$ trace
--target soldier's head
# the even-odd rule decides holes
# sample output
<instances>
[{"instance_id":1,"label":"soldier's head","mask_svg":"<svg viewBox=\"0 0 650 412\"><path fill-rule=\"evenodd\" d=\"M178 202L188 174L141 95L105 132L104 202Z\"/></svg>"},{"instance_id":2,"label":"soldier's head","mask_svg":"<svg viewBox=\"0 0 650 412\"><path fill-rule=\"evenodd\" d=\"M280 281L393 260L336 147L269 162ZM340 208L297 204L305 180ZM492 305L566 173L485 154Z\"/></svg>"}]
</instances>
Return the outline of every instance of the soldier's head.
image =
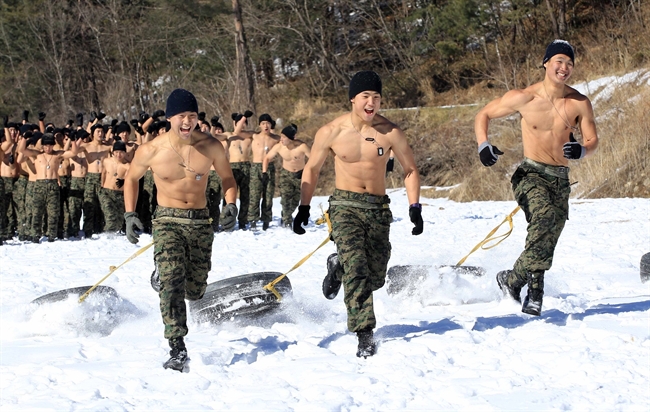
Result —
<instances>
[{"instance_id":1,"label":"soldier's head","mask_svg":"<svg viewBox=\"0 0 650 412\"><path fill-rule=\"evenodd\" d=\"M291 124L283 128L283 129L281 133L281 143L285 146L289 145L295 139L297 131L297 125L293 124Z\"/></svg>"},{"instance_id":2,"label":"soldier's head","mask_svg":"<svg viewBox=\"0 0 650 412\"><path fill-rule=\"evenodd\" d=\"M45 133L42 138L41 143L43 149L46 154L51 154L53 151L55 143L55 139L52 133Z\"/></svg>"},{"instance_id":3,"label":"soldier's head","mask_svg":"<svg viewBox=\"0 0 650 412\"><path fill-rule=\"evenodd\" d=\"M125 159L126 155L126 145L124 141L118 140L113 144L112 153L113 151L113 156L117 160L121 162Z\"/></svg>"},{"instance_id":4,"label":"soldier's head","mask_svg":"<svg viewBox=\"0 0 650 412\"><path fill-rule=\"evenodd\" d=\"M198 103L194 95L190 92L184 89L179 88L172 91L167 100L165 114L170 124L170 131L181 139L186 140L190 139L192 133L196 127L198 122Z\"/></svg>"},{"instance_id":5,"label":"soldier's head","mask_svg":"<svg viewBox=\"0 0 650 412\"><path fill-rule=\"evenodd\" d=\"M352 108L353 112L364 121L371 121L374 116L380 109L382 94L382 83L378 74L373 71L362 71L355 74L350 81L349 90L349 98L352 104Z\"/></svg>"}]
</instances>

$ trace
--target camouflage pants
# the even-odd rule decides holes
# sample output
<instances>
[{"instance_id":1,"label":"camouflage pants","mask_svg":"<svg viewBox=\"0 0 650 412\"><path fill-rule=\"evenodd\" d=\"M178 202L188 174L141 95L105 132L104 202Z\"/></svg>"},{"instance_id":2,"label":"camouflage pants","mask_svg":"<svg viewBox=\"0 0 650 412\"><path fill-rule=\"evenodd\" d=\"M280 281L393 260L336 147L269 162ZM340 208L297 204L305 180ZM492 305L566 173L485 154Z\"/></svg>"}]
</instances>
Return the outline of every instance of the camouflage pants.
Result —
<instances>
[{"instance_id":1,"label":"camouflage pants","mask_svg":"<svg viewBox=\"0 0 650 412\"><path fill-rule=\"evenodd\" d=\"M27 236L41 236L42 234L40 228L37 234L33 234L33 217L34 205L33 201L34 195L34 189L37 181L28 181L26 185L25 206L25 230Z\"/></svg>"},{"instance_id":2,"label":"camouflage pants","mask_svg":"<svg viewBox=\"0 0 650 412\"><path fill-rule=\"evenodd\" d=\"M551 268L554 252L561 233L568 218L569 208L568 200L571 191L568 178L557 177L546 173L526 163L522 163L512 176L511 181L515 197L519 205L524 212L528 224L525 248L515 263L512 278L508 282L517 286L524 286L530 279L539 283L536 288L543 289L543 275L545 271Z\"/></svg>"},{"instance_id":3,"label":"camouflage pants","mask_svg":"<svg viewBox=\"0 0 650 412\"><path fill-rule=\"evenodd\" d=\"M250 195L250 186L251 166L250 162L235 162L230 164L239 192L240 206L238 216L239 227L242 228L248 223L249 219L248 219Z\"/></svg>"},{"instance_id":4,"label":"camouflage pants","mask_svg":"<svg viewBox=\"0 0 650 412\"><path fill-rule=\"evenodd\" d=\"M273 163L269 163L267 171L269 178L267 185L262 185L262 163L252 163L250 175L250 198L248 220L252 222L260 220L263 222L271 222L273 217L272 212L272 206L275 189L275 167ZM261 212L260 209L260 199L261 201Z\"/></svg>"},{"instance_id":5,"label":"camouflage pants","mask_svg":"<svg viewBox=\"0 0 650 412\"><path fill-rule=\"evenodd\" d=\"M25 200L26 194L26 189L29 177L21 175L14 184L14 187L12 197L16 207L17 223L17 227L19 238L29 235L30 226L26 226Z\"/></svg>"},{"instance_id":6,"label":"camouflage pants","mask_svg":"<svg viewBox=\"0 0 650 412\"><path fill-rule=\"evenodd\" d=\"M78 236L81 228L80 224L81 220L84 197L85 185L85 177L72 177L71 180L68 201L68 211L70 218L70 222L68 236Z\"/></svg>"},{"instance_id":7,"label":"camouflage pants","mask_svg":"<svg viewBox=\"0 0 650 412\"><path fill-rule=\"evenodd\" d=\"M329 199L329 213L332 224L332 236L336 244L339 261L343 268L343 273L336 274L344 287L344 301L346 305L348 318L348 329L353 332L376 327L376 322L373 305L373 291L380 289L385 283L387 265L391 254L391 245L389 239L390 224L392 220L392 214L389 208L390 199L386 196L377 196L346 191L336 189Z\"/></svg>"},{"instance_id":8,"label":"camouflage pants","mask_svg":"<svg viewBox=\"0 0 650 412\"><path fill-rule=\"evenodd\" d=\"M99 194L101 190L101 173L89 173L86 175L85 182L83 208L84 221L83 225L83 229L86 237L89 237L93 234L101 233L103 226L103 216L99 199Z\"/></svg>"},{"instance_id":9,"label":"camouflage pants","mask_svg":"<svg viewBox=\"0 0 650 412\"><path fill-rule=\"evenodd\" d=\"M152 170L147 170L144 176L142 189L139 195L138 200L139 209L138 210L139 218L143 224L145 233L151 233L152 219L157 204L156 199L157 193Z\"/></svg>"},{"instance_id":10,"label":"camouflage pants","mask_svg":"<svg viewBox=\"0 0 650 412\"><path fill-rule=\"evenodd\" d=\"M302 170L298 172L291 172L283 168L280 172L280 178L279 187L281 196L282 214L282 221L283 225L291 225L293 221L292 214L300 203Z\"/></svg>"},{"instance_id":11,"label":"camouflage pants","mask_svg":"<svg viewBox=\"0 0 650 412\"><path fill-rule=\"evenodd\" d=\"M43 214L47 212L47 235L49 239L55 239L57 235L57 230L60 211L60 188L57 179L42 179L36 181L33 190L33 205L32 228L32 235L36 237L40 236L42 228Z\"/></svg>"},{"instance_id":12,"label":"camouflage pants","mask_svg":"<svg viewBox=\"0 0 650 412\"><path fill-rule=\"evenodd\" d=\"M212 218L212 227L215 232L218 230L220 215L220 207L222 187L222 182L220 177L215 170L210 170L208 180L206 191L206 198L208 202L208 207L210 218Z\"/></svg>"},{"instance_id":13,"label":"camouflage pants","mask_svg":"<svg viewBox=\"0 0 650 412\"><path fill-rule=\"evenodd\" d=\"M157 206L153 223L154 259L160 277L161 287L159 294L160 300L160 308L164 326L164 337L168 339L185 336L188 332L187 321L187 309L184 299L197 300L201 298L206 291L208 273L211 267L212 244L215 236L209 221L209 213L208 209L196 210L191 210L168 208Z\"/></svg>"},{"instance_id":14,"label":"camouflage pants","mask_svg":"<svg viewBox=\"0 0 650 412\"><path fill-rule=\"evenodd\" d=\"M0 184L4 187L1 189L3 192L1 202L4 204L0 205L0 211L4 210L5 212L0 215L3 221L0 225L3 229L0 232L0 238L12 239L19 226L16 203L13 195L15 183L16 183L19 177L2 177Z\"/></svg>"},{"instance_id":15,"label":"camouflage pants","mask_svg":"<svg viewBox=\"0 0 650 412\"><path fill-rule=\"evenodd\" d=\"M125 208L123 191L104 188L103 187L99 193L99 197L101 208L104 213L105 221L104 231L114 233L122 230L125 222L124 219Z\"/></svg>"},{"instance_id":16,"label":"camouflage pants","mask_svg":"<svg viewBox=\"0 0 650 412\"><path fill-rule=\"evenodd\" d=\"M57 237L61 239L68 235L71 231L71 224L69 202L69 197L71 182L71 176L59 176L59 180L61 184L60 197L60 213L58 226L57 231Z\"/></svg>"}]
</instances>

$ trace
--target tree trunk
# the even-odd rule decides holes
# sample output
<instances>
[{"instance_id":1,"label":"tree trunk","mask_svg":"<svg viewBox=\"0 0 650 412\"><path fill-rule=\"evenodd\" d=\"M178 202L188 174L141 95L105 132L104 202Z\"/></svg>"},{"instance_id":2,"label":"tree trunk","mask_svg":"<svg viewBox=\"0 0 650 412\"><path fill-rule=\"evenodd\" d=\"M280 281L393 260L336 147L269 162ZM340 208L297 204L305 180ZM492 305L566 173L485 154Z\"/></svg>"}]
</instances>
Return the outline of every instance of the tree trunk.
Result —
<instances>
[{"instance_id":1,"label":"tree trunk","mask_svg":"<svg viewBox=\"0 0 650 412\"><path fill-rule=\"evenodd\" d=\"M236 72L236 97L235 107L250 109L254 112L256 111L255 106L254 76L251 62L248 56L248 46L246 40L244 27L242 19L241 5L238 0L232 0L234 18L235 22L235 34L237 69Z\"/></svg>"}]
</instances>

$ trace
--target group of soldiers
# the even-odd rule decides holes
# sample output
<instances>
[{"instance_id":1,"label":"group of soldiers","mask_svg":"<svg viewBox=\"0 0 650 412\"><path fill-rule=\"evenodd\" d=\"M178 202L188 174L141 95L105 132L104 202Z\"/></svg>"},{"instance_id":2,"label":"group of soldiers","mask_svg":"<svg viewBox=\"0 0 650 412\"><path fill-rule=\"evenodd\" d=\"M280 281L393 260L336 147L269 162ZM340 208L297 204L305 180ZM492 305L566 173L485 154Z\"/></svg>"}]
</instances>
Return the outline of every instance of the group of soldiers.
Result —
<instances>
[{"instance_id":1,"label":"group of soldiers","mask_svg":"<svg viewBox=\"0 0 650 412\"><path fill-rule=\"evenodd\" d=\"M38 123L29 122L29 111L24 110L21 122L14 122L4 115L3 132L0 136L0 244L17 237L21 241L39 243L44 235L49 243L59 239L92 238L94 233L124 234L124 206L123 183L131 161L138 147L166 132L169 126L163 110L157 110L151 115L143 112L129 122L115 120L109 121L103 112L92 112L87 123L81 113L61 127L46 121L46 113L38 112ZM244 114L232 113L234 132L226 132L216 115L208 121L202 112L197 128L216 137L224 146L236 179L240 195L239 229L255 228L258 221L262 221L264 230L268 229L272 218L272 198L275 191L275 158L279 154L282 159L279 185L282 198L282 224L291 227L293 212L300 201L300 179L310 148L302 141L296 139L297 127L294 123L284 128L280 135L273 133L276 123L267 113L259 117L259 131L244 130L253 113L247 110ZM152 172L148 170L140 181L137 209L146 233L151 233L153 216L156 206L156 188ZM206 195L214 233L220 230L221 179L212 167L209 173Z\"/></svg>"}]
</instances>

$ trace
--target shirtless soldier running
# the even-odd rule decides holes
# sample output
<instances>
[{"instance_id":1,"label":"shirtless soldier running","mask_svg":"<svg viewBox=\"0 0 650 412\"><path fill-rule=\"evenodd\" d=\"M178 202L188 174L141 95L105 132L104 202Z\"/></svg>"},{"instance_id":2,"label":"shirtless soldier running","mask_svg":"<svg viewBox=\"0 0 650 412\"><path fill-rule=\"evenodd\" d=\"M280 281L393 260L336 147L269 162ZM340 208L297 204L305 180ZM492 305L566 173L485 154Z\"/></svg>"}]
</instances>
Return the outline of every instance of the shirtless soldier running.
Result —
<instances>
[{"instance_id":1,"label":"shirtless soldier running","mask_svg":"<svg viewBox=\"0 0 650 412\"><path fill-rule=\"evenodd\" d=\"M384 286L387 266L391 252L389 233L392 216L389 206L390 199L386 194L385 172L388 159L388 152L392 149L403 168L405 175L404 181L408 199L410 220L416 225L411 234L418 235L423 231L420 200L420 179L412 151L402 130L379 114L382 87L381 80L375 72L365 71L353 75L349 89L349 98L352 104L351 112L344 114L319 129L311 149L311 155L303 171L301 190L301 204L293 224L293 230L300 235L306 233L302 226L308 224L310 204L318 179L319 173L330 151L334 153L335 175L335 191L329 199L329 213L332 224L332 235L337 248L339 262L331 262L337 255L328 257L328 274L323 283L323 292L328 299L333 299L343 283L349 330L356 333L358 338L357 357L373 356L377 350L372 336L376 323L373 306L373 292Z\"/></svg>"},{"instance_id":2,"label":"shirtless soldier running","mask_svg":"<svg viewBox=\"0 0 650 412\"><path fill-rule=\"evenodd\" d=\"M282 169L280 172L280 181L279 185L281 197L282 211L282 224L286 227L291 227L293 222L292 215L294 211L300 202L300 189L303 170L310 153L309 147L302 140L295 140L297 129L296 124L291 124L282 130L280 137L281 144L273 147L264 158L262 166L262 183L266 184L269 179L268 167L270 162L279 154L282 159Z\"/></svg>"},{"instance_id":3,"label":"shirtless soldier running","mask_svg":"<svg viewBox=\"0 0 650 412\"><path fill-rule=\"evenodd\" d=\"M475 116L475 131L481 163L486 166L493 166L503 152L488 142L488 127L490 120L507 116L517 112L521 115L521 122L524 159L511 178L515 198L525 214L528 224L525 248L511 269L497 273L497 282L504 293L519 302L522 287L528 284L528 292L522 307L522 312L537 316L541 315L545 271L551 268L555 248L568 216L570 191L568 160L578 160L595 152L598 142L592 106L588 98L566 84L574 69L574 48L565 40L555 40L547 47L543 62L545 79L524 89L512 90L489 103ZM574 139L573 133L578 131L582 133L583 146Z\"/></svg>"},{"instance_id":4,"label":"shirtless soldier running","mask_svg":"<svg viewBox=\"0 0 650 412\"><path fill-rule=\"evenodd\" d=\"M222 144L216 139L195 129L198 121L198 104L193 94L183 89L176 89L168 96L165 114L170 124L170 130L141 146L136 152L125 178L124 191L126 229L128 241L137 243L136 227L142 231L143 226L135 210L138 194L139 180L151 167L157 189L157 206L153 222L154 259L160 278L160 307L164 326L164 335L170 346L170 359L162 366L182 371L187 359L184 337L188 332L185 299L197 300L202 298L207 286L207 279L211 266L212 245L214 238L205 196L209 170L212 165L221 178L227 203L225 217L221 222L226 231L234 227L237 215L235 182Z\"/></svg>"}]
</instances>

